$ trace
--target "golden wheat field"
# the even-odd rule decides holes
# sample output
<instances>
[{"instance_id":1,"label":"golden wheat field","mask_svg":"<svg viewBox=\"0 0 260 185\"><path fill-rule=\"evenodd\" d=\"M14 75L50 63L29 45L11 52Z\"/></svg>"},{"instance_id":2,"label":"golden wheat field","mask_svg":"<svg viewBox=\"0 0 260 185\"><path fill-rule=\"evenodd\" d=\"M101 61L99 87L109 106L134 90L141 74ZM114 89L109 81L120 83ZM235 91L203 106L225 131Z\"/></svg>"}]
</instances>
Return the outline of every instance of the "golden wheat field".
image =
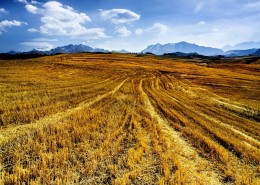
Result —
<instances>
[{"instance_id":1,"label":"golden wheat field","mask_svg":"<svg viewBox=\"0 0 260 185\"><path fill-rule=\"evenodd\" d=\"M247 64L242 60L233 62L228 60L217 63L206 63L199 60L176 59L130 54L89 54L66 54L22 60L0 60L0 184L10 185L15 184L114 184L122 185L127 184L177 184L181 185L192 184L239 184L243 185L260 184L260 60Z\"/></svg>"}]
</instances>

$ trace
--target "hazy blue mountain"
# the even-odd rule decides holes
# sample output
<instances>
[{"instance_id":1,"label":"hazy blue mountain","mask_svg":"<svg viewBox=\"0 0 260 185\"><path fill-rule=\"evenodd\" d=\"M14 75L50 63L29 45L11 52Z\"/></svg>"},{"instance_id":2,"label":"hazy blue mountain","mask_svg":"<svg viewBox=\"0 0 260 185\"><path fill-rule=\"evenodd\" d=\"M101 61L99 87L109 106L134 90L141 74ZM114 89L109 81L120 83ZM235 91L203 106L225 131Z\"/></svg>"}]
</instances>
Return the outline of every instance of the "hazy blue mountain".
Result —
<instances>
[{"instance_id":1,"label":"hazy blue mountain","mask_svg":"<svg viewBox=\"0 0 260 185\"><path fill-rule=\"evenodd\" d=\"M148 46L145 50L141 51L144 53L149 52L159 55L161 55L165 53L173 53L177 52L186 53L196 53L207 56L219 55L223 55L225 53L220 49L210 47L200 46L198 45L185 42L180 42L178 43L173 43L165 44L163 45L158 43L158 44Z\"/></svg>"},{"instance_id":2,"label":"hazy blue mountain","mask_svg":"<svg viewBox=\"0 0 260 185\"><path fill-rule=\"evenodd\" d=\"M93 51L90 52L100 52L107 53L111 51L100 48L94 48Z\"/></svg>"},{"instance_id":3,"label":"hazy blue mountain","mask_svg":"<svg viewBox=\"0 0 260 185\"><path fill-rule=\"evenodd\" d=\"M163 45L158 43L158 44L148 46L145 50L142 51L142 53L152 53L158 55L162 55L166 53L169 54L173 54L177 56L191 56L195 55L214 56L220 55L231 56L242 56L255 55L259 55L260 49L256 49L236 50L231 50L224 52L223 50L215 48L202 46L185 42L181 42L177 43L173 43L165 44ZM34 54L43 55L45 54L50 55L60 53L69 53L92 52L102 52L106 53L110 52L110 51L103 49L97 48L93 48L89 46L81 44L77 45L69 44L71 45L60 46L62 47L57 47L48 51L39 51L35 49L32 50L27 52L21 52L11 51L5 54L13 55L18 54L23 54L27 55ZM122 50L116 51L113 50L112 52L123 53L129 53L129 52L123 49Z\"/></svg>"},{"instance_id":4,"label":"hazy blue mountain","mask_svg":"<svg viewBox=\"0 0 260 185\"><path fill-rule=\"evenodd\" d=\"M32 50L27 52L21 52L24 54L45 54L50 55L60 53L72 53L89 52L108 52L110 51L98 48L93 48L89 46L80 44L78 45L68 44L70 45L60 46L62 47L57 47L48 51L39 51L35 49ZM15 53L13 50L12 53Z\"/></svg>"},{"instance_id":5,"label":"hazy blue mountain","mask_svg":"<svg viewBox=\"0 0 260 185\"><path fill-rule=\"evenodd\" d=\"M225 52L225 56L243 56L252 55L258 50L256 49L249 49L245 50L232 50Z\"/></svg>"},{"instance_id":6,"label":"hazy blue mountain","mask_svg":"<svg viewBox=\"0 0 260 185\"><path fill-rule=\"evenodd\" d=\"M256 48L260 48L260 40L259 42L255 42L251 41L249 42L247 42L239 43L233 46L227 45L221 49L225 50L223 51L238 50L244 50Z\"/></svg>"},{"instance_id":7,"label":"hazy blue mountain","mask_svg":"<svg viewBox=\"0 0 260 185\"><path fill-rule=\"evenodd\" d=\"M81 45L75 45L69 44L71 45L68 45L60 47L55 48L50 50L51 54L58 53L69 53L84 52L91 52L93 51L93 47L92 49L91 47L80 44Z\"/></svg>"},{"instance_id":8,"label":"hazy blue mountain","mask_svg":"<svg viewBox=\"0 0 260 185\"><path fill-rule=\"evenodd\" d=\"M97 48L93 48L89 46L80 44L81 45L75 45L69 44L71 45L68 45L60 47L55 48L50 50L51 55L52 54L59 53L70 53L87 52L109 52L106 50Z\"/></svg>"},{"instance_id":9,"label":"hazy blue mountain","mask_svg":"<svg viewBox=\"0 0 260 185\"><path fill-rule=\"evenodd\" d=\"M260 56L260 49L259 49L254 53L253 54L253 55L258 56Z\"/></svg>"},{"instance_id":10,"label":"hazy blue mountain","mask_svg":"<svg viewBox=\"0 0 260 185\"><path fill-rule=\"evenodd\" d=\"M104 49L98 48L93 48L89 46L80 44L78 45L68 44L70 45L60 46L62 47L57 47L48 51L41 51L34 49L30 51L26 52L21 52L11 51L6 54L14 55L18 53L25 54L46 54L48 55L60 53L72 53L89 52L109 52L109 51Z\"/></svg>"},{"instance_id":11,"label":"hazy blue mountain","mask_svg":"<svg viewBox=\"0 0 260 185\"><path fill-rule=\"evenodd\" d=\"M14 51L10 51L5 54L14 55L20 53L15 51Z\"/></svg>"},{"instance_id":12,"label":"hazy blue mountain","mask_svg":"<svg viewBox=\"0 0 260 185\"><path fill-rule=\"evenodd\" d=\"M120 53L131 53L128 51L123 49L121 50L114 50L111 52Z\"/></svg>"}]
</instances>

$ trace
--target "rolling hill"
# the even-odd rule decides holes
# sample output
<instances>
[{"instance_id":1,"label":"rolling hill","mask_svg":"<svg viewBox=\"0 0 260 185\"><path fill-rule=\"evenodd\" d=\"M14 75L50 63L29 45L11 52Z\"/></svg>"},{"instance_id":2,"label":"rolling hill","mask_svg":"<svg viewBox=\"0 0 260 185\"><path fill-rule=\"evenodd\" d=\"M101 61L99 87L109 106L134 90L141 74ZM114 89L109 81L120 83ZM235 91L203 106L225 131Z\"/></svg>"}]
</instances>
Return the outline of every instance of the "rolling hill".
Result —
<instances>
[{"instance_id":1,"label":"rolling hill","mask_svg":"<svg viewBox=\"0 0 260 185\"><path fill-rule=\"evenodd\" d=\"M194 59L174 58L166 58L149 55L113 53L109 54L93 53L80 53L76 54L64 54L27 59L0 60L0 177L0 184L113 184L117 185L130 184L206 184L214 185L223 184L242 184L246 185L259 184L260 144L259 90L260 76L259 58L255 58L256 63L240 63L244 59L227 58L219 61Z\"/></svg>"}]
</instances>

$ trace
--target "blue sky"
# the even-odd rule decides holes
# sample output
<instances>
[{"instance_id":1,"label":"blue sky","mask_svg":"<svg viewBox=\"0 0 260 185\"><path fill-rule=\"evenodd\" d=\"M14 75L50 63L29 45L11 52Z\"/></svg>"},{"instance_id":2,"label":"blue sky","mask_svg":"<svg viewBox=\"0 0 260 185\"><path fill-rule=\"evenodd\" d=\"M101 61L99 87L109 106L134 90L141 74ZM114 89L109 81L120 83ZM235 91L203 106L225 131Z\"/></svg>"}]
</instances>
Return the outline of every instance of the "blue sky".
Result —
<instances>
[{"instance_id":1,"label":"blue sky","mask_svg":"<svg viewBox=\"0 0 260 185\"><path fill-rule=\"evenodd\" d=\"M55 1L41 0L0 0L0 52L6 52L12 50L23 51L27 51L35 48L41 50L48 50L55 47L70 44L85 44L90 46L112 50L118 50L125 49L129 51L140 51L150 44L161 43L173 43L181 41L185 41L201 45L221 48L226 45L233 45L237 43L249 41L260 41L260 0L151 0L147 1L133 0L59 0Z\"/></svg>"}]
</instances>

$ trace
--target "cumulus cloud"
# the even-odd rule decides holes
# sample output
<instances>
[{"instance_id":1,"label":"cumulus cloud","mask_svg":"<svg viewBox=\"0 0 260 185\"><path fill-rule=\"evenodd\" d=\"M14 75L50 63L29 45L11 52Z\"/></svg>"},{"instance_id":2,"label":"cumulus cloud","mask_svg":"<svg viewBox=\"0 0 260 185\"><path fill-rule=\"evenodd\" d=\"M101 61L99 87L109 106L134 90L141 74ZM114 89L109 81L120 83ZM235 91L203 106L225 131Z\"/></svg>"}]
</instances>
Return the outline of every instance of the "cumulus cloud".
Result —
<instances>
[{"instance_id":1,"label":"cumulus cloud","mask_svg":"<svg viewBox=\"0 0 260 185\"><path fill-rule=\"evenodd\" d=\"M39 2L38 1L32 0L30 2L27 0L16 0L17 2L27 4L43 4Z\"/></svg>"},{"instance_id":2,"label":"cumulus cloud","mask_svg":"<svg viewBox=\"0 0 260 185\"><path fill-rule=\"evenodd\" d=\"M152 27L147 29L148 32L152 32L157 33L160 35L164 34L168 31L168 27L166 25L159 23L155 23Z\"/></svg>"},{"instance_id":3,"label":"cumulus cloud","mask_svg":"<svg viewBox=\"0 0 260 185\"><path fill-rule=\"evenodd\" d=\"M256 2L251 2L246 4L245 7L247 8L254 9L258 9L259 11L260 6L260 2L258 1Z\"/></svg>"},{"instance_id":4,"label":"cumulus cloud","mask_svg":"<svg viewBox=\"0 0 260 185\"><path fill-rule=\"evenodd\" d=\"M37 7L30 4L27 4L25 7L27 11L34 14L38 14L43 13L43 9L37 8Z\"/></svg>"},{"instance_id":5,"label":"cumulus cloud","mask_svg":"<svg viewBox=\"0 0 260 185\"><path fill-rule=\"evenodd\" d=\"M204 7L205 3L203 2L199 2L196 6L193 11L194 14L198 14Z\"/></svg>"},{"instance_id":6,"label":"cumulus cloud","mask_svg":"<svg viewBox=\"0 0 260 185\"><path fill-rule=\"evenodd\" d=\"M219 31L219 29L214 27L213 29L212 27L212 31L217 32Z\"/></svg>"},{"instance_id":7,"label":"cumulus cloud","mask_svg":"<svg viewBox=\"0 0 260 185\"><path fill-rule=\"evenodd\" d=\"M122 37L127 37L131 35L131 31L129 30L124 26L123 27L119 27L115 29L117 30L114 32L118 34Z\"/></svg>"},{"instance_id":8,"label":"cumulus cloud","mask_svg":"<svg viewBox=\"0 0 260 185\"><path fill-rule=\"evenodd\" d=\"M41 20L42 24L39 29L40 33L48 35L68 36L75 37L83 37L86 39L94 39L103 38L107 37L105 33L103 28L87 28L83 25L87 22L91 21L90 17L84 13L79 13L72 8L73 7L66 6L56 1L50 1L44 4L43 4L41 8L30 4L27 4L25 7L27 11L33 14L37 14L41 15Z\"/></svg>"},{"instance_id":9,"label":"cumulus cloud","mask_svg":"<svg viewBox=\"0 0 260 185\"><path fill-rule=\"evenodd\" d=\"M197 24L200 25L204 25L207 24L203 21L201 21Z\"/></svg>"},{"instance_id":10,"label":"cumulus cloud","mask_svg":"<svg viewBox=\"0 0 260 185\"><path fill-rule=\"evenodd\" d=\"M30 28L26 31L33 33L38 32L38 30L34 28Z\"/></svg>"},{"instance_id":11,"label":"cumulus cloud","mask_svg":"<svg viewBox=\"0 0 260 185\"><path fill-rule=\"evenodd\" d=\"M24 42L19 44L31 47L36 48L36 50L41 51L46 51L51 49L54 48L54 45L51 44L47 42L37 42L31 41L33 42Z\"/></svg>"},{"instance_id":12,"label":"cumulus cloud","mask_svg":"<svg viewBox=\"0 0 260 185\"><path fill-rule=\"evenodd\" d=\"M134 12L126 9L113 9L109 10L102 10L100 14L103 19L106 20L110 20L114 23L117 24L121 24L128 23L139 20L141 16Z\"/></svg>"},{"instance_id":13,"label":"cumulus cloud","mask_svg":"<svg viewBox=\"0 0 260 185\"><path fill-rule=\"evenodd\" d=\"M28 4L27 0L17 0L17 2Z\"/></svg>"},{"instance_id":14,"label":"cumulus cloud","mask_svg":"<svg viewBox=\"0 0 260 185\"><path fill-rule=\"evenodd\" d=\"M43 38L34 38L36 39L32 39L32 41L37 42L56 42L59 40L57 39Z\"/></svg>"},{"instance_id":15,"label":"cumulus cloud","mask_svg":"<svg viewBox=\"0 0 260 185\"><path fill-rule=\"evenodd\" d=\"M138 29L135 31L136 35L140 35L145 31L142 29Z\"/></svg>"},{"instance_id":16,"label":"cumulus cloud","mask_svg":"<svg viewBox=\"0 0 260 185\"><path fill-rule=\"evenodd\" d=\"M42 4L40 2L32 0L31 3L32 4Z\"/></svg>"},{"instance_id":17,"label":"cumulus cloud","mask_svg":"<svg viewBox=\"0 0 260 185\"><path fill-rule=\"evenodd\" d=\"M0 24L0 34L2 34L2 32L6 32L6 28L8 27L12 27L17 26L27 25L27 24L26 22L22 22L14 20L13 21L3 20L5 21L1 21Z\"/></svg>"},{"instance_id":18,"label":"cumulus cloud","mask_svg":"<svg viewBox=\"0 0 260 185\"><path fill-rule=\"evenodd\" d=\"M162 35L168 32L168 27L166 25L159 23L155 23L152 27L148 28L143 30L144 29L138 29L134 32L138 35L140 35L144 33L155 33L161 35Z\"/></svg>"},{"instance_id":19,"label":"cumulus cloud","mask_svg":"<svg viewBox=\"0 0 260 185\"><path fill-rule=\"evenodd\" d=\"M0 8L0 13L8 13L4 8Z\"/></svg>"}]
</instances>

